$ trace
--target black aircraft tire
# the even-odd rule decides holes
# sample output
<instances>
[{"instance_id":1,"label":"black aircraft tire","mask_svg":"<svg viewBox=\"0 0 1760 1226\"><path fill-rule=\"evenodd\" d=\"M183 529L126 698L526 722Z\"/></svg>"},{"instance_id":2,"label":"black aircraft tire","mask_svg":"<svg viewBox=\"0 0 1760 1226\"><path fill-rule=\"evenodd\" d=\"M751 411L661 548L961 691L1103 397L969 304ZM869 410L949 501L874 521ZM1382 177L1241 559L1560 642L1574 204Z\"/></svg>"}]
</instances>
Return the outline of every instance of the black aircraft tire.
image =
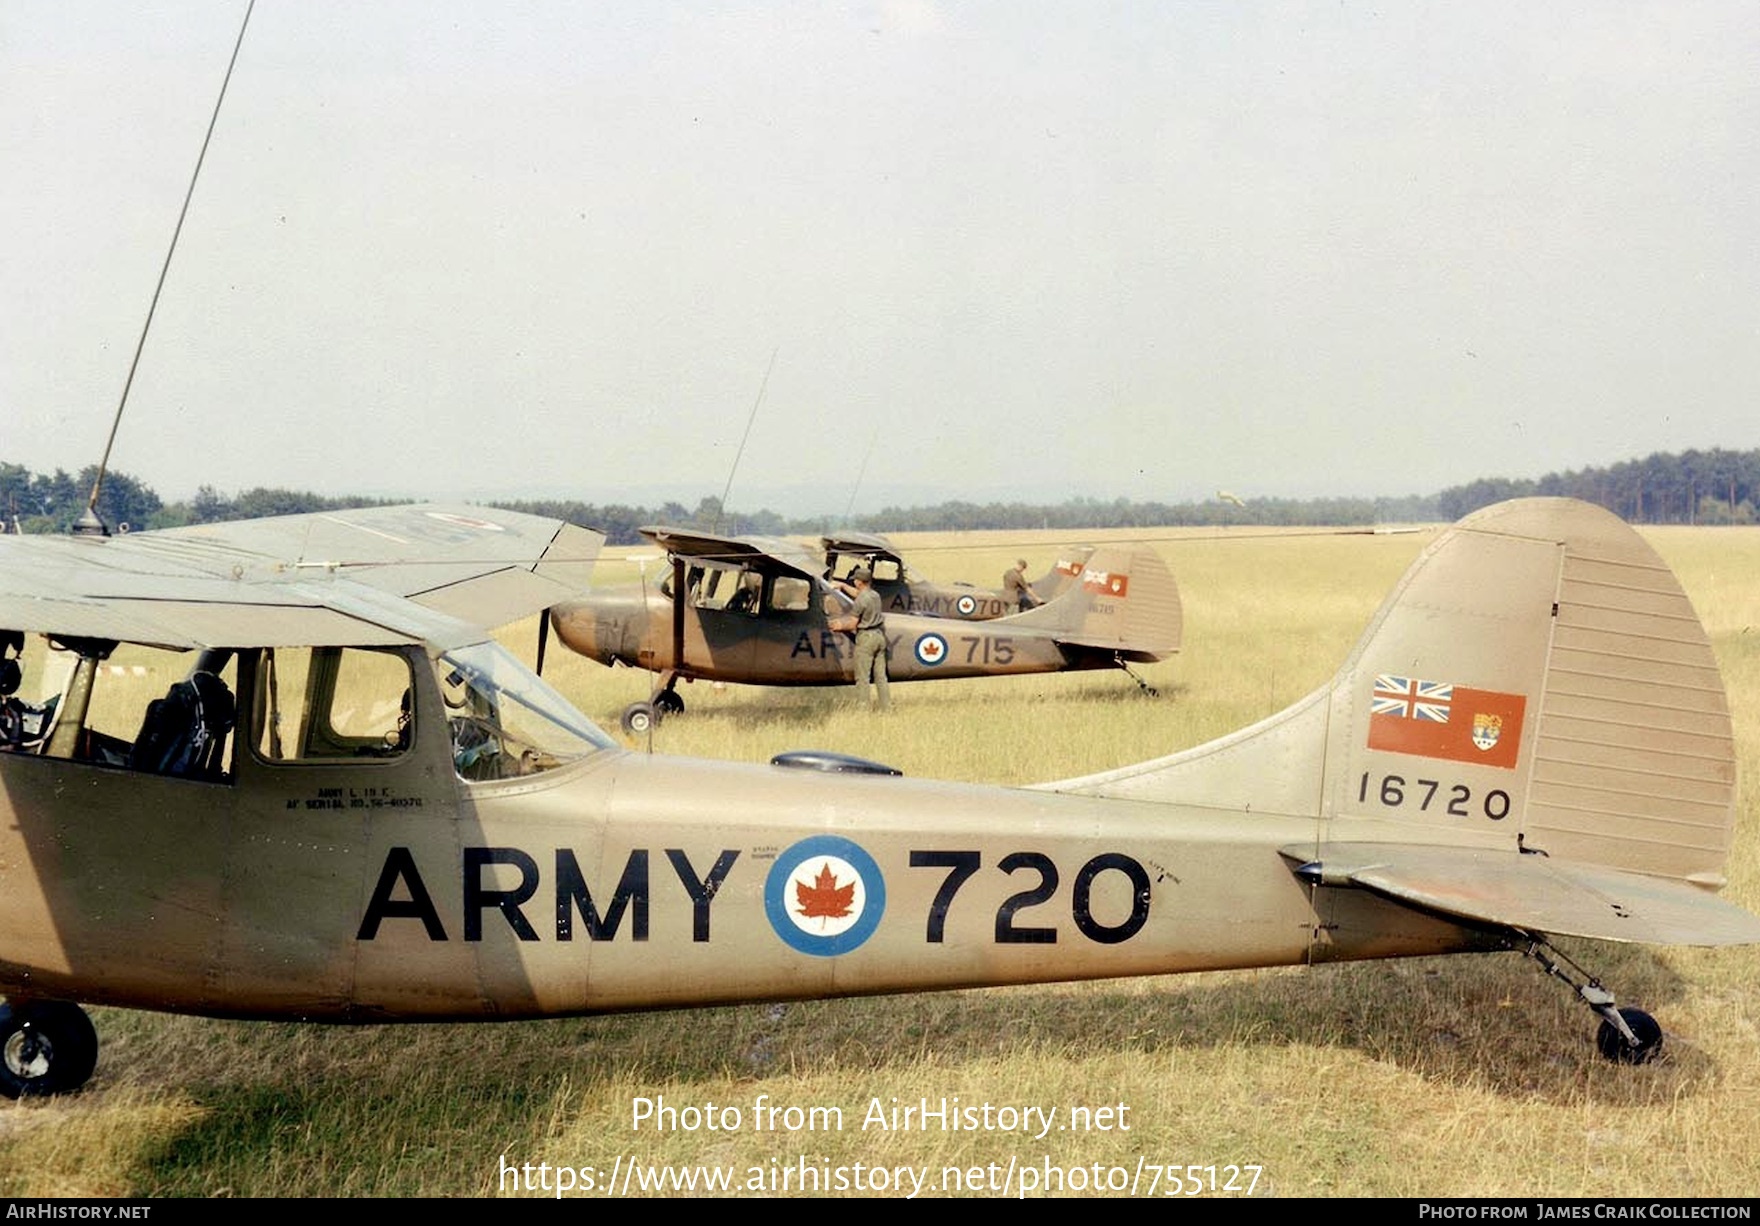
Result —
<instances>
[{"instance_id":1,"label":"black aircraft tire","mask_svg":"<svg viewBox=\"0 0 1760 1226\"><path fill-rule=\"evenodd\" d=\"M654 706L646 702L635 702L625 708L620 719L621 726L626 733L635 736L645 736L661 719L660 711Z\"/></svg>"},{"instance_id":2,"label":"black aircraft tire","mask_svg":"<svg viewBox=\"0 0 1760 1226\"><path fill-rule=\"evenodd\" d=\"M1663 1043L1663 1030L1651 1015L1634 1007L1625 1007L1617 1010L1638 1041L1635 1047L1610 1023L1604 1020L1598 1029L1596 1041L1599 1052L1606 1059L1619 1063L1635 1065L1649 1062L1659 1056Z\"/></svg>"},{"instance_id":3,"label":"black aircraft tire","mask_svg":"<svg viewBox=\"0 0 1760 1226\"><path fill-rule=\"evenodd\" d=\"M10 1098L45 1096L75 1091L85 1084L95 1068L99 1041L88 1015L79 1006L62 1002L40 1002L22 1006L0 1005L0 1095Z\"/></svg>"},{"instance_id":4,"label":"black aircraft tire","mask_svg":"<svg viewBox=\"0 0 1760 1226\"><path fill-rule=\"evenodd\" d=\"M685 708L684 699L673 690L664 690L654 697L653 706L664 716L668 717L684 713Z\"/></svg>"}]
</instances>

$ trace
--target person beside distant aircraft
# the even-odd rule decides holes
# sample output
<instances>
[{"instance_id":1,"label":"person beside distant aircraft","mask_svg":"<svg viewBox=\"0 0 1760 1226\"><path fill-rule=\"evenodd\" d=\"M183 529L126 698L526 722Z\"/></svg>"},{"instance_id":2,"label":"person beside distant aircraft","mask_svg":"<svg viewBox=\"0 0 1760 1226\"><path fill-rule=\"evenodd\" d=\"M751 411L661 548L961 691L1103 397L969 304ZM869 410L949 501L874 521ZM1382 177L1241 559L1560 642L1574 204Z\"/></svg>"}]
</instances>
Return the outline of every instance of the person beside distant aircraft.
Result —
<instances>
[{"instance_id":1,"label":"person beside distant aircraft","mask_svg":"<svg viewBox=\"0 0 1760 1226\"><path fill-rule=\"evenodd\" d=\"M877 695L878 710L889 710L887 648L881 598L872 585L872 573L868 567L860 566L851 572L849 582L832 581L853 598L854 604L850 612L831 619L828 624L833 631L853 631L855 638L855 681L864 707L872 701L869 695L870 675Z\"/></svg>"},{"instance_id":2,"label":"person beside distant aircraft","mask_svg":"<svg viewBox=\"0 0 1760 1226\"><path fill-rule=\"evenodd\" d=\"M1014 604L1023 612L1042 605L1044 601L1025 577L1027 563L1026 559L1017 559L1015 566L1006 572L1003 578L1003 588L1005 599Z\"/></svg>"}]
</instances>

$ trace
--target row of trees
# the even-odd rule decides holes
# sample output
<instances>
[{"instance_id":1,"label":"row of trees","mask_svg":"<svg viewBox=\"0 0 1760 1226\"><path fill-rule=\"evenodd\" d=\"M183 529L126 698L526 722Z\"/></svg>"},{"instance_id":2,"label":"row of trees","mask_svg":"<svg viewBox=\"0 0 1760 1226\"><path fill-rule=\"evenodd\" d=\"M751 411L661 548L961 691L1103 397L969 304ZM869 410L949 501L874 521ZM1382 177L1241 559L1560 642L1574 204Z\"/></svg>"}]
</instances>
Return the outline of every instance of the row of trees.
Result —
<instances>
[{"instance_id":1,"label":"row of trees","mask_svg":"<svg viewBox=\"0 0 1760 1226\"><path fill-rule=\"evenodd\" d=\"M86 467L75 478L58 469L52 474L36 474L20 465L0 462L0 503L6 531L45 532L66 532L86 507L98 472L95 465ZM97 505L100 516L109 524L134 527L163 526L165 508L152 488L125 473L113 472L107 475Z\"/></svg>"},{"instance_id":2,"label":"row of trees","mask_svg":"<svg viewBox=\"0 0 1760 1226\"><path fill-rule=\"evenodd\" d=\"M497 505L598 527L615 543L634 542L639 525L657 523L737 534L814 535L840 526L869 531L1040 529L1100 530L1125 527L1248 525L1283 526L1452 521L1499 500L1530 496L1569 496L1600 505L1635 523L1755 523L1760 495L1760 451L1713 450L1655 454L1642 460L1549 474L1537 479L1487 478L1427 495L1391 498L1235 499L1225 496L1200 502L1170 503L1076 499L1059 504L950 502L920 507L892 507L836 525L830 517L789 519L769 511L723 514L719 499L704 497L693 511L675 502L652 508L564 501L538 501Z\"/></svg>"},{"instance_id":3,"label":"row of trees","mask_svg":"<svg viewBox=\"0 0 1760 1226\"><path fill-rule=\"evenodd\" d=\"M1435 498L1412 495L1404 498L1214 499L1201 502L1168 503L1077 499L1053 506L1018 502L978 504L958 500L927 507L889 507L876 514L856 518L850 526L872 531L1027 529L1103 529L1129 527L1251 525L1366 525L1381 522L1418 522L1436 519Z\"/></svg>"},{"instance_id":4,"label":"row of trees","mask_svg":"<svg viewBox=\"0 0 1760 1226\"><path fill-rule=\"evenodd\" d=\"M634 543L640 526L655 523L742 535L816 535L840 526L869 531L1033 529L1101 530L1125 527L1253 525L1367 525L1376 523L1448 521L1505 498L1535 495L1567 495L1603 506L1634 523L1754 523L1760 492L1760 451L1713 450L1655 454L1644 459L1527 479L1486 478L1431 495L1395 498L1241 499L1225 496L1201 502L1170 503L1075 499L1060 504L948 502L928 507L893 507L840 524L831 517L788 518L767 510L724 514L720 499L706 496L692 509L674 501L651 507L563 500L498 502L493 505L591 526L605 532L613 544ZM232 496L205 485L189 501L165 504L149 486L126 474L112 471L105 480L97 509L111 527L155 528L372 505L383 500L324 496L281 489L256 488ZM74 478L62 471L36 475L20 465L0 463L0 501L8 531L65 532L85 507L96 471L90 466Z\"/></svg>"},{"instance_id":5,"label":"row of trees","mask_svg":"<svg viewBox=\"0 0 1760 1226\"><path fill-rule=\"evenodd\" d=\"M1606 467L1552 473L1535 480L1484 479L1445 490L1436 496L1438 518L1448 521L1505 498L1536 495L1573 497L1605 507L1629 521L1639 523L1753 523L1760 484L1760 450L1740 451L1714 449L1659 454Z\"/></svg>"},{"instance_id":6,"label":"row of trees","mask_svg":"<svg viewBox=\"0 0 1760 1226\"><path fill-rule=\"evenodd\" d=\"M165 504L153 489L126 473L113 470L106 473L97 504L98 514L115 531L141 530L383 504L386 500L344 497L330 498L306 492L265 488L251 489L233 497L204 485L190 501ZM98 470L90 465L74 477L59 469L51 474L36 474L20 465L0 462L0 506L6 531L44 533L67 532L86 507Z\"/></svg>"}]
</instances>

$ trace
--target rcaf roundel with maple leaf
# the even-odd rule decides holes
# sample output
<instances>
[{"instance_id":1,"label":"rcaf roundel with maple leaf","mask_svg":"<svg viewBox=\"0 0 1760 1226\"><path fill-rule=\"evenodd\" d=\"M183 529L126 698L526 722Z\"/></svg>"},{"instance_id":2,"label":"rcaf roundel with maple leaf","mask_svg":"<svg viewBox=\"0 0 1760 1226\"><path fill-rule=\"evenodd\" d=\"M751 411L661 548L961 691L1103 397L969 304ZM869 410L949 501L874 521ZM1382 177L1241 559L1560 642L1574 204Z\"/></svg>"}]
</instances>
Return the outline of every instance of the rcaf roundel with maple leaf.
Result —
<instances>
[{"instance_id":1,"label":"rcaf roundel with maple leaf","mask_svg":"<svg viewBox=\"0 0 1760 1226\"><path fill-rule=\"evenodd\" d=\"M885 905L885 884L875 861L857 844L838 836L823 835L807 838L786 849L772 865L765 886L766 913L775 933L792 948L814 956L833 956L858 948L876 931Z\"/></svg>"}]
</instances>

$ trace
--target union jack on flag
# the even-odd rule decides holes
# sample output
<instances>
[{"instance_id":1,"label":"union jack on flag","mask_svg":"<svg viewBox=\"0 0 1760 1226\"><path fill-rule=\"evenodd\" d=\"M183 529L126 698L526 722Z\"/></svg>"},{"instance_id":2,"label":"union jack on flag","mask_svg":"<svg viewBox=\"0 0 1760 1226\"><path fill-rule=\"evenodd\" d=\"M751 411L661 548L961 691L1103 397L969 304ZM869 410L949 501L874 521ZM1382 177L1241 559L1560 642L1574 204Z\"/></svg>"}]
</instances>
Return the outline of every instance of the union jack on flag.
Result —
<instances>
[{"instance_id":1,"label":"union jack on flag","mask_svg":"<svg viewBox=\"0 0 1760 1226\"><path fill-rule=\"evenodd\" d=\"M1424 721L1448 723L1454 688L1453 683L1440 683L1396 675L1382 674L1376 676L1372 696L1371 715L1390 715Z\"/></svg>"}]
</instances>

